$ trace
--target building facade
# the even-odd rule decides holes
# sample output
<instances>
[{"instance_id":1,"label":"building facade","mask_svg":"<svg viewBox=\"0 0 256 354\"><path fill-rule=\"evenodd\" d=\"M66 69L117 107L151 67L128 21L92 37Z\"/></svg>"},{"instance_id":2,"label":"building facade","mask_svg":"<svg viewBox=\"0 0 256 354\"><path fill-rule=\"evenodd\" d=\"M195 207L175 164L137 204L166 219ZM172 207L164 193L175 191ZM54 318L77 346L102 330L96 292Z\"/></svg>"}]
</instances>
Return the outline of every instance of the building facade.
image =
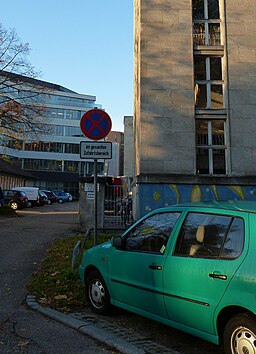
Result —
<instances>
[{"instance_id":1,"label":"building facade","mask_svg":"<svg viewBox=\"0 0 256 354\"><path fill-rule=\"evenodd\" d=\"M131 191L132 181L133 183L134 177L134 137L133 120L133 116L124 116L124 169L124 176L127 176L128 181L128 185L129 191Z\"/></svg>"},{"instance_id":2,"label":"building facade","mask_svg":"<svg viewBox=\"0 0 256 354\"><path fill-rule=\"evenodd\" d=\"M80 121L83 114L90 109L102 107L96 103L96 97L89 95L79 94L64 87L44 81L27 78L17 75L20 81L24 80L24 85L32 85L34 90L44 88L44 94L39 95L40 99L40 103L44 105L44 111L42 121L46 128L47 134L38 136L38 139L22 139L21 135L18 140L12 137L8 138L4 137L5 143L0 148L0 155L4 155L8 157L10 161L14 162L24 170L32 172L36 179L33 183L42 189L60 190L64 190L76 195L79 189L79 177L93 174L93 160L80 159L80 141L89 139L83 137L80 127ZM99 173L103 173L104 162L99 161L98 165ZM16 76L12 74L13 79Z\"/></svg>"},{"instance_id":3,"label":"building facade","mask_svg":"<svg viewBox=\"0 0 256 354\"><path fill-rule=\"evenodd\" d=\"M112 159L108 160L105 160L104 167L104 173L105 175L114 177L123 176L124 172L124 133L119 131L110 131L108 135L104 138L104 141L113 143L112 144Z\"/></svg>"},{"instance_id":4,"label":"building facade","mask_svg":"<svg viewBox=\"0 0 256 354\"><path fill-rule=\"evenodd\" d=\"M14 187L23 185L27 182L33 183L34 179L35 179L33 175L28 172L27 172L0 158L0 187L3 189L10 189Z\"/></svg>"},{"instance_id":5,"label":"building facade","mask_svg":"<svg viewBox=\"0 0 256 354\"><path fill-rule=\"evenodd\" d=\"M256 26L255 0L236 1L232 0L186 0L182 1L164 0L134 0L135 24L135 105L134 120L135 142L135 172L134 191L137 207L137 216L141 216L151 209L181 202L219 199L256 199L256 141L254 137L256 129Z\"/></svg>"}]
</instances>

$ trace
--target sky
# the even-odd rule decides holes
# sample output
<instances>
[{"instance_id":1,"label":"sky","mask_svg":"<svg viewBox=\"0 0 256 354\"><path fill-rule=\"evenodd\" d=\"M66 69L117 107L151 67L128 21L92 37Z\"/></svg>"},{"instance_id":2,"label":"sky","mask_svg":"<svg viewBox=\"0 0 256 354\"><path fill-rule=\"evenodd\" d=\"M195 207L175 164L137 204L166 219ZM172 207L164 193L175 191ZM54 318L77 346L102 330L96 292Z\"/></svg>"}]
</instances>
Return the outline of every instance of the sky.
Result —
<instances>
[{"instance_id":1,"label":"sky","mask_svg":"<svg viewBox=\"0 0 256 354\"><path fill-rule=\"evenodd\" d=\"M123 117L133 115L133 0L45 0L41 1L33 0L10 0L1 2L1 13L0 22L5 29L15 29L21 42L29 43L31 50L28 58L30 62L40 74L39 79L61 85L78 93L96 96L96 103L101 104L112 120L112 130L123 131Z\"/></svg>"}]
</instances>

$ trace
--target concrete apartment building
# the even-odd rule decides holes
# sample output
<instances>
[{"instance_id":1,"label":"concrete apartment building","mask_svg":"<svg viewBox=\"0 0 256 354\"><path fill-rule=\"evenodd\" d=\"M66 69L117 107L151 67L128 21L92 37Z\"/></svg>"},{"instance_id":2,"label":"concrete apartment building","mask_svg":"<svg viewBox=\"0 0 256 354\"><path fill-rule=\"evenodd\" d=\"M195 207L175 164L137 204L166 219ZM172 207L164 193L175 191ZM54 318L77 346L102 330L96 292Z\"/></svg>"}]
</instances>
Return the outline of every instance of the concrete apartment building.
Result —
<instances>
[{"instance_id":1,"label":"concrete apartment building","mask_svg":"<svg viewBox=\"0 0 256 354\"><path fill-rule=\"evenodd\" d=\"M239 1L235 0L134 0L135 26L135 104L134 121L135 143L135 165L134 196L137 218L153 208L189 201L241 199L256 200L256 66L256 0Z\"/></svg>"}]
</instances>

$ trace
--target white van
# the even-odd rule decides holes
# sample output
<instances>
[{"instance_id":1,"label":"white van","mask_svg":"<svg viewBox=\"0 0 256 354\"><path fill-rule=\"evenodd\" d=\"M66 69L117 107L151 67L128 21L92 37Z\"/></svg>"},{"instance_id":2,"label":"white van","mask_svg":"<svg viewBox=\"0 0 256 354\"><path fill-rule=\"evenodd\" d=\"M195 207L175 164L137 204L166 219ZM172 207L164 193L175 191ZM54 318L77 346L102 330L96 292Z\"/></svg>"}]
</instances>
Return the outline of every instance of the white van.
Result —
<instances>
[{"instance_id":1,"label":"white van","mask_svg":"<svg viewBox=\"0 0 256 354\"><path fill-rule=\"evenodd\" d=\"M37 187L26 187L20 186L22 187L15 187L11 189L13 190L17 190L25 192L26 196L28 199L28 205L31 206L39 206L40 204L39 198L40 200L39 193L39 188Z\"/></svg>"}]
</instances>

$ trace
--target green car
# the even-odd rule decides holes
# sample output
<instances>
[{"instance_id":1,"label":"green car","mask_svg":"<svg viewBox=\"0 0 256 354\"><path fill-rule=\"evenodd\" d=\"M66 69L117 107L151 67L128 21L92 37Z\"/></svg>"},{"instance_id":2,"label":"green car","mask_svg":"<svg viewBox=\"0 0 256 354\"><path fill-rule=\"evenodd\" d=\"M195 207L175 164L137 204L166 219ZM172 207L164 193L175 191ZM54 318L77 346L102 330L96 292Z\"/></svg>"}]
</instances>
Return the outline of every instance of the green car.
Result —
<instances>
[{"instance_id":1,"label":"green car","mask_svg":"<svg viewBox=\"0 0 256 354\"><path fill-rule=\"evenodd\" d=\"M114 237L109 241L94 247L84 252L82 263L79 268L79 275L85 285L87 301L92 310L99 314L108 314L113 305L153 319L219 345L223 344L227 354L256 354L256 202L230 202L194 203L169 207L152 211L133 225L121 236Z\"/></svg>"}]
</instances>

